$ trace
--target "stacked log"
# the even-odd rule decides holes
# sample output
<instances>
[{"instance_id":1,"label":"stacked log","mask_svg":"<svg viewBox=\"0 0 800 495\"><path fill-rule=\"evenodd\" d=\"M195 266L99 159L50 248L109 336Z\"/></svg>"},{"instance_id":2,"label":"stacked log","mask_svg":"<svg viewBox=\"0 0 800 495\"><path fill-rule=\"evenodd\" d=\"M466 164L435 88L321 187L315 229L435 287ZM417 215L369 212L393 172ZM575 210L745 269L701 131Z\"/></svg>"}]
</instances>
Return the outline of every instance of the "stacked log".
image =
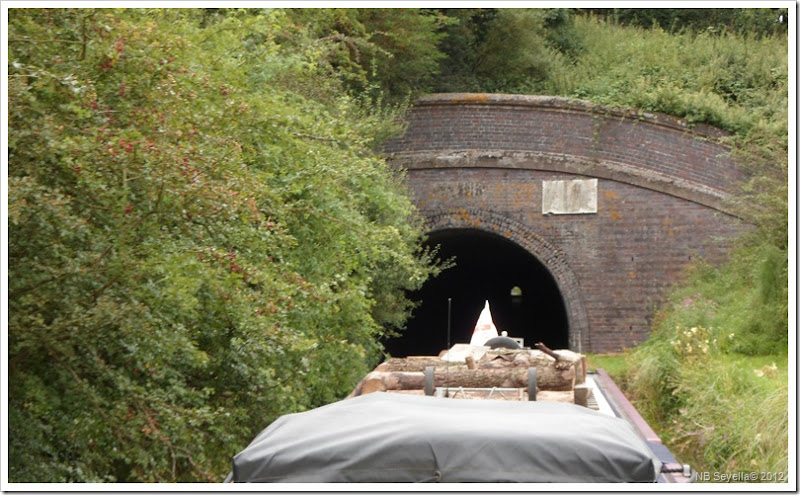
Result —
<instances>
[{"instance_id":1,"label":"stacked log","mask_svg":"<svg viewBox=\"0 0 800 495\"><path fill-rule=\"evenodd\" d=\"M440 357L422 356L403 358L391 358L378 366L361 381L350 396L354 396L378 391L399 390L420 390L424 388L424 369L429 366L434 367L434 386L441 387L489 388L493 387L512 388L522 388L527 386L529 367L535 367L537 371L537 389L549 391L570 391L578 384L584 383L586 370L585 359L582 355L566 350L549 351L549 354L538 350L518 349L494 349L484 353L477 359L467 356L464 362L449 362Z\"/></svg>"}]
</instances>

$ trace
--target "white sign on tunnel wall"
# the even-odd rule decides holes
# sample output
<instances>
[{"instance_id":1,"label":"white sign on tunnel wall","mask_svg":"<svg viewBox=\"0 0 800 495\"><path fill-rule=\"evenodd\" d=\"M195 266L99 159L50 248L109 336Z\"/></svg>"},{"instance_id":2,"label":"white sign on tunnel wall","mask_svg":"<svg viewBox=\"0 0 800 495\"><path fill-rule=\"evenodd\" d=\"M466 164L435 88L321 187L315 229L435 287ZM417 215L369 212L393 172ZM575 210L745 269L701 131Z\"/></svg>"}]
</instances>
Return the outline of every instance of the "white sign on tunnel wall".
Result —
<instances>
[{"instance_id":1,"label":"white sign on tunnel wall","mask_svg":"<svg viewBox=\"0 0 800 495\"><path fill-rule=\"evenodd\" d=\"M586 214L597 213L597 179L590 179L586 180L574 180L542 181L542 214Z\"/></svg>"}]
</instances>

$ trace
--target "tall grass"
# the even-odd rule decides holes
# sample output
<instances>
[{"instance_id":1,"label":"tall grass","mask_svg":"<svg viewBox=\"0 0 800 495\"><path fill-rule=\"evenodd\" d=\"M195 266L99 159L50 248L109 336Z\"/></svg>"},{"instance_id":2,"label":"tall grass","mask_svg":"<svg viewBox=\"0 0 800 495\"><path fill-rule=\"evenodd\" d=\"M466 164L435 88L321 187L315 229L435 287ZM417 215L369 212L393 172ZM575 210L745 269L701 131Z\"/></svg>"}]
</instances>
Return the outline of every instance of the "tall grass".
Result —
<instances>
[{"instance_id":1,"label":"tall grass","mask_svg":"<svg viewBox=\"0 0 800 495\"><path fill-rule=\"evenodd\" d=\"M654 352L651 346L638 349L629 357L638 371L631 376L629 388L641 413L656 427L664 441L682 462L688 462L698 471L721 472L751 471L788 473L788 379L786 354L764 357L743 356L738 354L714 354L695 360L685 360L662 348L660 352Z\"/></svg>"},{"instance_id":2,"label":"tall grass","mask_svg":"<svg viewBox=\"0 0 800 495\"><path fill-rule=\"evenodd\" d=\"M629 397L643 416L682 463L689 463L697 472L722 473L745 472L788 473L788 355L784 353L756 356L746 356L725 350L726 344L718 342L703 353L705 339L722 337L721 332L709 331L705 327L680 328L655 335L645 344L633 350L614 355L588 355L589 368L604 368ZM686 345L693 342L697 345L687 354Z\"/></svg>"},{"instance_id":3,"label":"tall grass","mask_svg":"<svg viewBox=\"0 0 800 495\"><path fill-rule=\"evenodd\" d=\"M786 36L778 36L758 38L732 34L702 33L671 34L661 30L611 25L592 17L574 17L571 33L581 39L572 42L582 47L569 57L553 57L548 79L519 90L588 99L599 103L632 107L684 117L690 122L705 122L743 135L755 127L764 127L775 133L785 134L788 114L788 53Z\"/></svg>"},{"instance_id":4,"label":"tall grass","mask_svg":"<svg viewBox=\"0 0 800 495\"><path fill-rule=\"evenodd\" d=\"M785 254L773 246L744 246L735 251L730 262L721 267L697 266L685 285L674 290L669 301L656 316L650 339L629 354L628 390L642 414L655 425L665 442L683 460L692 464L698 471L731 472L742 470L786 473L788 466L788 413L787 284L785 270Z\"/></svg>"}]
</instances>

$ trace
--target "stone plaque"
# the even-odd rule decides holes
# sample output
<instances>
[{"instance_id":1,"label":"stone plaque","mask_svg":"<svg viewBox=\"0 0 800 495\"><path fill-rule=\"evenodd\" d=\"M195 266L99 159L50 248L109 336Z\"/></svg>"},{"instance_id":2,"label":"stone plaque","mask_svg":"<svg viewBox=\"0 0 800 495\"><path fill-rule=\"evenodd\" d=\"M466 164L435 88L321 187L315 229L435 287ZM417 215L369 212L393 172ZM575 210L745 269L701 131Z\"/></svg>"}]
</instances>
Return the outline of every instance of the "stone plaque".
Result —
<instances>
[{"instance_id":1,"label":"stone plaque","mask_svg":"<svg viewBox=\"0 0 800 495\"><path fill-rule=\"evenodd\" d=\"M542 181L542 214L588 214L597 213L597 179L590 179L586 180L556 181Z\"/></svg>"}]
</instances>

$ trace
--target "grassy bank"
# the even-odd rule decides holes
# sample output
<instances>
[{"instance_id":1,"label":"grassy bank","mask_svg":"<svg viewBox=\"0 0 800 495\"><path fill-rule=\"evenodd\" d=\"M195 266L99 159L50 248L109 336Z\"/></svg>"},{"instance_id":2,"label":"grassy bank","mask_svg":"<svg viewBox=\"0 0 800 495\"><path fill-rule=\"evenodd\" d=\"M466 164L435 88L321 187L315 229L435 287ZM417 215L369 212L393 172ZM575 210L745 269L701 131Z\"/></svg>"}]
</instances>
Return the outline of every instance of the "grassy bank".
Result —
<instances>
[{"instance_id":1,"label":"grassy bank","mask_svg":"<svg viewBox=\"0 0 800 495\"><path fill-rule=\"evenodd\" d=\"M589 355L589 369L604 368L629 397L648 423L655 429L665 444L681 462L688 463L698 472L727 473L747 471L786 473L788 469L788 355L784 353L754 356L732 353L709 352L691 359L680 359L673 339L664 340L657 337L636 350L614 355Z\"/></svg>"}]
</instances>

